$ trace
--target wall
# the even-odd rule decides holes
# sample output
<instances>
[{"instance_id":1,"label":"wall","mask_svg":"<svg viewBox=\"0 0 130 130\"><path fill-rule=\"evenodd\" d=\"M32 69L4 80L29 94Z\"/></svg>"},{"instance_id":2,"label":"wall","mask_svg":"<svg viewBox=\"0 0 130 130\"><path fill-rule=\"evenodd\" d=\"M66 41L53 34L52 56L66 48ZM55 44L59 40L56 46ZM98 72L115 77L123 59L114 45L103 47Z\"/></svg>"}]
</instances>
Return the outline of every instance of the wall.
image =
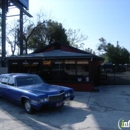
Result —
<instances>
[{"instance_id":1,"label":"wall","mask_svg":"<svg viewBox=\"0 0 130 130\"><path fill-rule=\"evenodd\" d=\"M71 83L67 82L69 83L65 82L60 82L62 83L56 82L50 82L50 84L54 84L64 86L70 87L74 89L76 91L85 91L83 92L87 91L85 92L91 92L93 88L93 84L92 83L82 82L74 82L76 83L72 82Z\"/></svg>"},{"instance_id":2,"label":"wall","mask_svg":"<svg viewBox=\"0 0 130 130\"><path fill-rule=\"evenodd\" d=\"M100 61L95 59L93 62L93 74L94 84L95 86L99 85L99 84L100 76L99 78L100 74L99 71Z\"/></svg>"},{"instance_id":3,"label":"wall","mask_svg":"<svg viewBox=\"0 0 130 130\"><path fill-rule=\"evenodd\" d=\"M6 67L0 67L0 74L8 73L8 68Z\"/></svg>"},{"instance_id":4,"label":"wall","mask_svg":"<svg viewBox=\"0 0 130 130\"><path fill-rule=\"evenodd\" d=\"M47 48L44 50L40 52L39 53L51 51L55 49L55 47L53 46L49 48Z\"/></svg>"}]
</instances>

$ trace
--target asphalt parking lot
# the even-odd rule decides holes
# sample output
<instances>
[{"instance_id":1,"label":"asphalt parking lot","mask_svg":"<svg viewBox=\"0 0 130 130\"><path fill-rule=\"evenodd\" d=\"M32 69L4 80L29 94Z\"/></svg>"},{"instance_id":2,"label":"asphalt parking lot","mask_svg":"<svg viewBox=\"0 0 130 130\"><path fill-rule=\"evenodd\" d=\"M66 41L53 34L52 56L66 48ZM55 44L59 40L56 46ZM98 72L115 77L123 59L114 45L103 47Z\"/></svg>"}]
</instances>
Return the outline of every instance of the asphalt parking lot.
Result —
<instances>
[{"instance_id":1,"label":"asphalt parking lot","mask_svg":"<svg viewBox=\"0 0 130 130\"><path fill-rule=\"evenodd\" d=\"M26 113L22 107L0 98L0 130L119 130L118 125L118 121L122 118L126 121L130 120L130 85L126 86L108 86L102 87L102 91L100 92L75 92L76 97L75 97L74 101L72 101L66 102L65 106L61 108L49 109L45 109L36 113L31 115ZM126 128L126 129L130 129L130 128Z\"/></svg>"}]
</instances>

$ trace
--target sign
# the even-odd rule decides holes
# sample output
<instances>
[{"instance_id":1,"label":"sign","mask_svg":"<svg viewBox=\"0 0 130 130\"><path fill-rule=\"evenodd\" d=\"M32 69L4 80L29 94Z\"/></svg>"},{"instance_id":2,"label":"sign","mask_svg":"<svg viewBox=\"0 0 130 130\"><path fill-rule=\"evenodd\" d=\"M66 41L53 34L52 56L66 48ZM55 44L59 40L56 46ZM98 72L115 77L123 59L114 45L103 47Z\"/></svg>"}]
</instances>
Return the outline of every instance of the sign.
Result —
<instances>
[{"instance_id":1,"label":"sign","mask_svg":"<svg viewBox=\"0 0 130 130\"><path fill-rule=\"evenodd\" d=\"M28 11L29 7L29 0L19 0L19 1Z\"/></svg>"},{"instance_id":2,"label":"sign","mask_svg":"<svg viewBox=\"0 0 130 130\"><path fill-rule=\"evenodd\" d=\"M11 63L14 65L19 64L16 62Z\"/></svg>"},{"instance_id":3,"label":"sign","mask_svg":"<svg viewBox=\"0 0 130 130\"><path fill-rule=\"evenodd\" d=\"M43 61L43 65L50 65L51 63L51 61Z\"/></svg>"},{"instance_id":4,"label":"sign","mask_svg":"<svg viewBox=\"0 0 130 130\"><path fill-rule=\"evenodd\" d=\"M63 64L63 62L61 61L57 61L53 63L57 64Z\"/></svg>"},{"instance_id":5,"label":"sign","mask_svg":"<svg viewBox=\"0 0 130 130\"><path fill-rule=\"evenodd\" d=\"M28 62L23 62L23 64L28 64Z\"/></svg>"},{"instance_id":6,"label":"sign","mask_svg":"<svg viewBox=\"0 0 130 130\"><path fill-rule=\"evenodd\" d=\"M65 64L75 64L75 60L67 60L66 59Z\"/></svg>"},{"instance_id":7,"label":"sign","mask_svg":"<svg viewBox=\"0 0 130 130\"><path fill-rule=\"evenodd\" d=\"M122 129L128 128L129 130L130 126L130 120L126 121L122 118L118 121L118 127L120 130L124 130Z\"/></svg>"},{"instance_id":8,"label":"sign","mask_svg":"<svg viewBox=\"0 0 130 130\"><path fill-rule=\"evenodd\" d=\"M82 61L77 61L77 64L88 64L88 61L80 60Z\"/></svg>"},{"instance_id":9,"label":"sign","mask_svg":"<svg viewBox=\"0 0 130 130\"><path fill-rule=\"evenodd\" d=\"M36 65L40 63L38 62L33 62L33 64L37 64Z\"/></svg>"}]
</instances>

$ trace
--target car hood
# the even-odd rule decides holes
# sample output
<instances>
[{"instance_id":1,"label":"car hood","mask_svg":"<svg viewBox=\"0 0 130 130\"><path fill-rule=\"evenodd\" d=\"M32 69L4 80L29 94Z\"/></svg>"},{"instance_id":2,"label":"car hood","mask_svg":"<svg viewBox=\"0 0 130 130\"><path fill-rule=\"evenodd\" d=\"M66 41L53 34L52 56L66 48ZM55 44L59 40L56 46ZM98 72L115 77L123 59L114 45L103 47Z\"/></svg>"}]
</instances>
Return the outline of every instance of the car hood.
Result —
<instances>
[{"instance_id":1,"label":"car hood","mask_svg":"<svg viewBox=\"0 0 130 130\"><path fill-rule=\"evenodd\" d=\"M70 89L70 88L62 86L55 85L45 84L36 84L38 85L34 85L21 87L21 89L27 92L29 92L40 95L43 94L50 94L48 93L52 94L56 94L60 92L58 91L65 91L66 89L66 91Z\"/></svg>"}]
</instances>

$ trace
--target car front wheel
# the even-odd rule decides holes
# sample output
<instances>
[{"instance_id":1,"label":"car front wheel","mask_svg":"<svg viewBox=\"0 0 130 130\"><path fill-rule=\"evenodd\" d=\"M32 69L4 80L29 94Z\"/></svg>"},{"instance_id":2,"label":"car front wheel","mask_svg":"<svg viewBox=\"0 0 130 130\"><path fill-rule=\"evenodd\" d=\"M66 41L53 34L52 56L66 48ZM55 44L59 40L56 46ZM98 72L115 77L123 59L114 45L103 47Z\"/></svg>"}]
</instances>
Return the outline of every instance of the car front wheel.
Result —
<instances>
[{"instance_id":1,"label":"car front wheel","mask_svg":"<svg viewBox=\"0 0 130 130\"><path fill-rule=\"evenodd\" d=\"M30 101L27 99L25 99L24 104L25 111L30 114L31 114L35 111L34 110L31 105Z\"/></svg>"}]
</instances>

